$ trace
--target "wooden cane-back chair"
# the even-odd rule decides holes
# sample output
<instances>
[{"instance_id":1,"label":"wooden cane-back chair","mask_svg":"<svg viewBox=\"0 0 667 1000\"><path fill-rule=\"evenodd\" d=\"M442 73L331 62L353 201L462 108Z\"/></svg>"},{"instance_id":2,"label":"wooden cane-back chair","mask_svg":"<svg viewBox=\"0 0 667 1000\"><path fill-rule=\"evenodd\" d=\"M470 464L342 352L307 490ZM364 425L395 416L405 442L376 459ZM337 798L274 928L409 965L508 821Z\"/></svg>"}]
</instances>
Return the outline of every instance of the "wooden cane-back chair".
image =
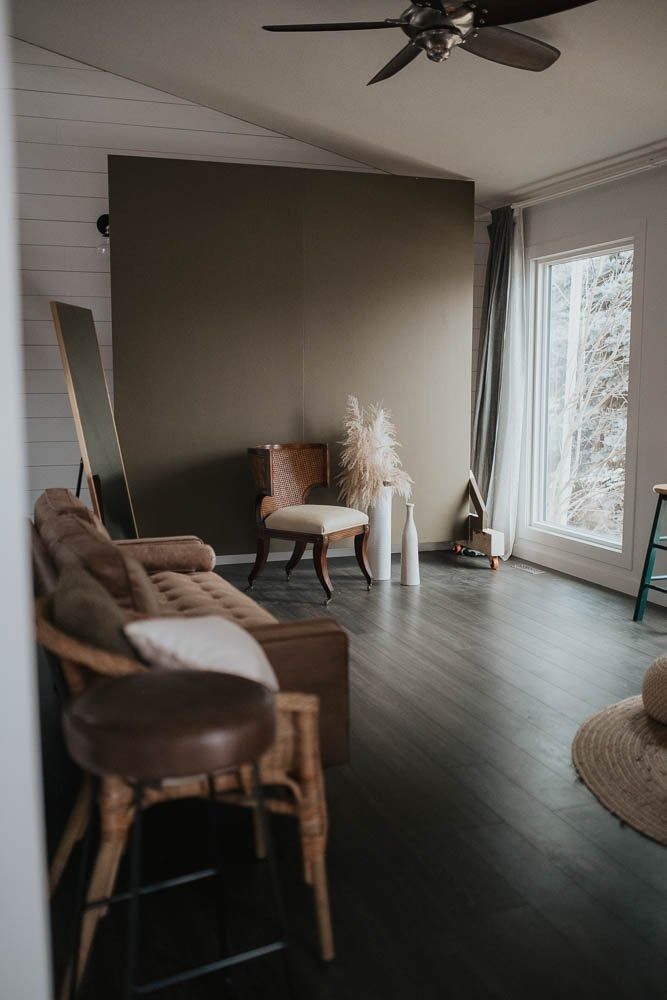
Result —
<instances>
[{"instance_id":1,"label":"wooden cane-back chair","mask_svg":"<svg viewBox=\"0 0 667 1000\"><path fill-rule=\"evenodd\" d=\"M255 563L248 579L250 589L267 563L272 537L294 541L293 552L285 567L288 581L308 545L312 544L315 570L326 595L326 604L332 599L333 587L328 570L327 553L330 542L354 536L355 555L369 590L373 582L367 559L368 516L361 511L341 506L307 504L308 497L315 487L327 487L331 483L328 444L292 443L263 445L248 449L253 477L258 491L255 504L257 535L257 551Z\"/></svg>"}]
</instances>

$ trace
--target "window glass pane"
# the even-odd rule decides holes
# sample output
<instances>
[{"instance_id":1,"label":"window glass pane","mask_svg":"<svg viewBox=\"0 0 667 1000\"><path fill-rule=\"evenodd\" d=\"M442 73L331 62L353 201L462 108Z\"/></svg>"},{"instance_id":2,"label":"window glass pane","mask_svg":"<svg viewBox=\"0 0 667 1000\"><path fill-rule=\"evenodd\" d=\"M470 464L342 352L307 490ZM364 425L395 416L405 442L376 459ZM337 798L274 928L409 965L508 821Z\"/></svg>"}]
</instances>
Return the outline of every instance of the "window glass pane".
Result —
<instances>
[{"instance_id":1,"label":"window glass pane","mask_svg":"<svg viewBox=\"0 0 667 1000\"><path fill-rule=\"evenodd\" d=\"M545 267L545 375L544 379L542 481L540 519L547 524L593 535L617 544L622 542L626 447L633 266L633 249L627 248L554 263Z\"/></svg>"}]
</instances>

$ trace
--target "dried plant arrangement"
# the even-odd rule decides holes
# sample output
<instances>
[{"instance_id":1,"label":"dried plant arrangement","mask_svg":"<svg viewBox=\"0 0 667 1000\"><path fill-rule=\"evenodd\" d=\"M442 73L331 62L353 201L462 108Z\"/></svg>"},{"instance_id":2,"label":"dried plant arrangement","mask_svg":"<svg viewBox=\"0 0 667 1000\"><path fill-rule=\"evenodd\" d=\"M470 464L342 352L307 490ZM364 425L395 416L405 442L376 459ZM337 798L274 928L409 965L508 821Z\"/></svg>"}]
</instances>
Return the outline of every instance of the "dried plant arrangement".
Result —
<instances>
[{"instance_id":1,"label":"dried plant arrangement","mask_svg":"<svg viewBox=\"0 0 667 1000\"><path fill-rule=\"evenodd\" d=\"M363 408L355 396L348 395L344 420L344 439L339 443L343 446L341 456L342 471L337 478L340 488L339 497L346 505L364 511L375 506L383 486L389 486L394 493L407 499L411 497L413 480L403 468L397 450L400 446L389 411L377 404Z\"/></svg>"}]
</instances>

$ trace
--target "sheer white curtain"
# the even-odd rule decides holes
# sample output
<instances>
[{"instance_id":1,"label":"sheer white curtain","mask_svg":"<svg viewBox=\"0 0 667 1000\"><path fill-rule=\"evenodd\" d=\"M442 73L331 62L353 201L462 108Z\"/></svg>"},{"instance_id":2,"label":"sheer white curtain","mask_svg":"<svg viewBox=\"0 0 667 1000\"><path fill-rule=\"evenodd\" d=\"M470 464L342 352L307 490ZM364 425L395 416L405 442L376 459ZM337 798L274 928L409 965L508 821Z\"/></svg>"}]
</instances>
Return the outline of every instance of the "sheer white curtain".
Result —
<instances>
[{"instance_id":1,"label":"sheer white curtain","mask_svg":"<svg viewBox=\"0 0 667 1000\"><path fill-rule=\"evenodd\" d=\"M490 513L490 523L493 528L504 532L505 539L504 559L510 558L516 536L522 461L525 437L527 412L529 343L528 338L528 316L523 209L514 209L515 227L510 274L508 314L502 365L496 444L487 505Z\"/></svg>"}]
</instances>

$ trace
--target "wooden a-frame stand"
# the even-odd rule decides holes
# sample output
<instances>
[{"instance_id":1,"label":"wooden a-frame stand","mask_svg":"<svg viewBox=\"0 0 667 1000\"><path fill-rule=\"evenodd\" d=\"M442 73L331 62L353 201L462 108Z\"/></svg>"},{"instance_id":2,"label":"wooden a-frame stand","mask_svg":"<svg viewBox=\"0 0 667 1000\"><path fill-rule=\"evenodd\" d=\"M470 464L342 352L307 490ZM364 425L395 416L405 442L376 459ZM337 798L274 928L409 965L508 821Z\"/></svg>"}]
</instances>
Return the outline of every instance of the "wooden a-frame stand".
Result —
<instances>
[{"instance_id":1,"label":"wooden a-frame stand","mask_svg":"<svg viewBox=\"0 0 667 1000\"><path fill-rule=\"evenodd\" d=\"M490 528L488 524L488 513L473 472L470 470L469 487L469 500L474 510L468 513L468 538L455 543L453 550L456 555L461 554L465 548L481 553L487 557L492 570L498 570L500 558L504 551L504 533Z\"/></svg>"}]
</instances>

